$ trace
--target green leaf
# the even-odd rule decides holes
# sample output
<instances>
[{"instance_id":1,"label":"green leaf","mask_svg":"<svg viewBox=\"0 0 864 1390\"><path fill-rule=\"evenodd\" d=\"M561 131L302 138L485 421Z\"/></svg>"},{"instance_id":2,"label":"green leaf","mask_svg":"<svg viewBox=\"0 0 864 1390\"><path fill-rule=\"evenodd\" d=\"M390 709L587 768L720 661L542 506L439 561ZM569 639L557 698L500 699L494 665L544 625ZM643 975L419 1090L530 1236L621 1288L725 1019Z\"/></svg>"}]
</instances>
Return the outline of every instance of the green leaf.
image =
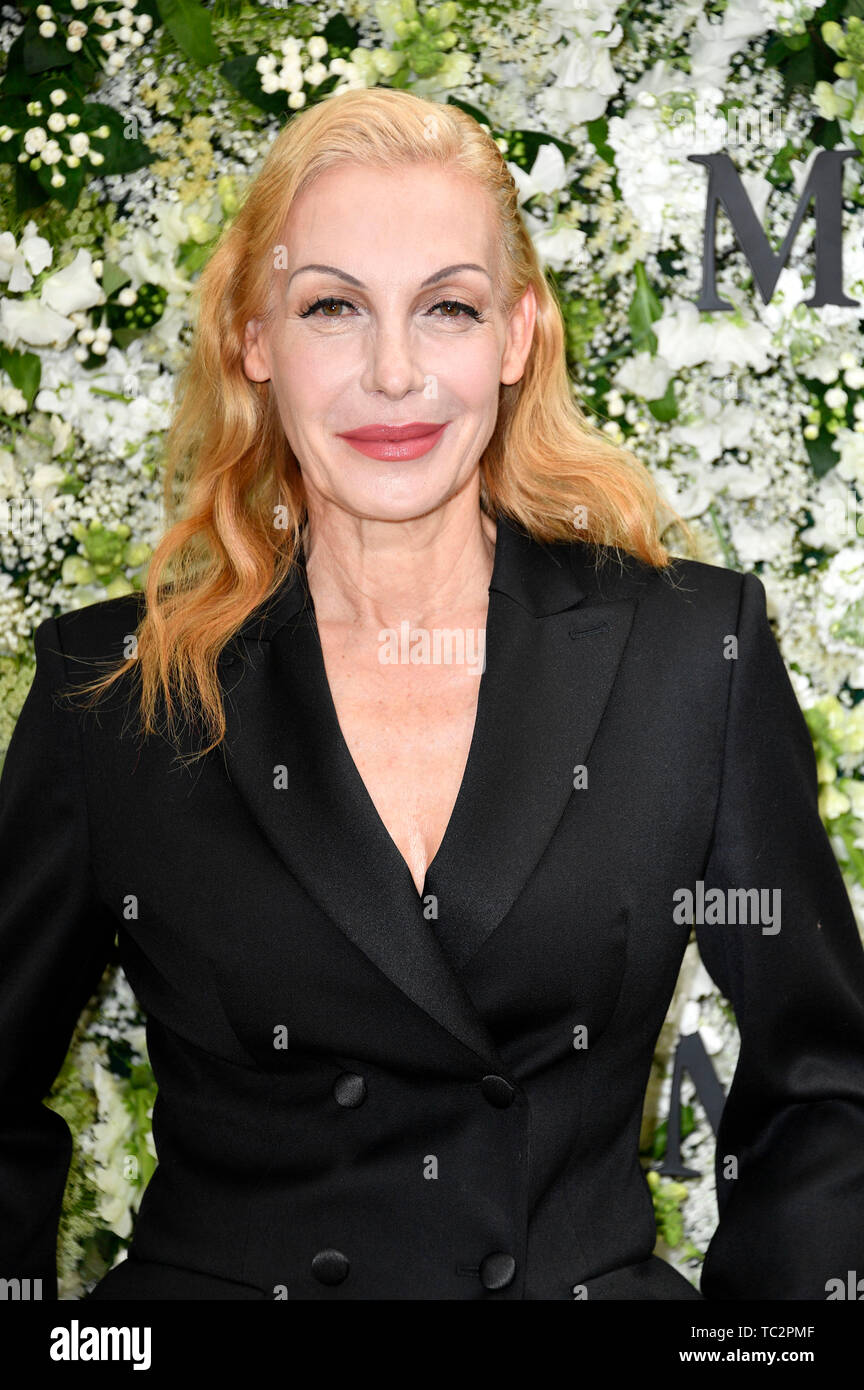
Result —
<instances>
[{"instance_id":1,"label":"green leaf","mask_svg":"<svg viewBox=\"0 0 864 1390\"><path fill-rule=\"evenodd\" d=\"M116 291L124 285L130 283L131 277L126 271L110 261L104 261L101 282L106 299L110 298Z\"/></svg>"},{"instance_id":2,"label":"green leaf","mask_svg":"<svg viewBox=\"0 0 864 1390\"><path fill-rule=\"evenodd\" d=\"M335 14L328 21L322 32L322 34L329 46L352 49L360 45L360 36L358 31L351 26L343 14Z\"/></svg>"},{"instance_id":3,"label":"green leaf","mask_svg":"<svg viewBox=\"0 0 864 1390\"><path fill-rule=\"evenodd\" d=\"M272 115L282 115L286 110L287 92L265 93L261 86L261 77L255 66L259 55L243 55L229 59L222 63L218 70L228 83L253 105Z\"/></svg>"},{"instance_id":4,"label":"green leaf","mask_svg":"<svg viewBox=\"0 0 864 1390\"><path fill-rule=\"evenodd\" d=\"M2 79L2 86L4 95L28 95L32 87L32 82L24 67L24 59L25 40L23 30L11 45L6 56L5 72Z\"/></svg>"},{"instance_id":5,"label":"green leaf","mask_svg":"<svg viewBox=\"0 0 864 1390\"><path fill-rule=\"evenodd\" d=\"M18 214L40 207L47 201L46 194L36 175L25 163L15 163L15 209Z\"/></svg>"},{"instance_id":6,"label":"green leaf","mask_svg":"<svg viewBox=\"0 0 864 1390\"><path fill-rule=\"evenodd\" d=\"M606 163L613 167L615 166L615 154L611 146L607 143L608 123L605 117L600 117L586 124L589 139L600 157Z\"/></svg>"},{"instance_id":7,"label":"green leaf","mask_svg":"<svg viewBox=\"0 0 864 1390\"><path fill-rule=\"evenodd\" d=\"M218 237L206 243L199 243L192 241L188 241L179 246L176 263L187 275L193 274L202 268L210 258Z\"/></svg>"},{"instance_id":8,"label":"green leaf","mask_svg":"<svg viewBox=\"0 0 864 1390\"><path fill-rule=\"evenodd\" d=\"M445 104L451 104L457 106L475 119L480 124L488 125L493 130L495 125L488 116L478 108L461 99L448 94Z\"/></svg>"},{"instance_id":9,"label":"green leaf","mask_svg":"<svg viewBox=\"0 0 864 1390\"><path fill-rule=\"evenodd\" d=\"M75 208L86 180L89 175L88 169L83 163L76 168L70 168L64 165L61 171L65 176L65 183L59 187L53 187L50 182L55 166L42 165L35 176L44 192L43 202L54 197L68 212Z\"/></svg>"},{"instance_id":10,"label":"green leaf","mask_svg":"<svg viewBox=\"0 0 864 1390\"><path fill-rule=\"evenodd\" d=\"M818 79L816 68L816 62L812 46L808 45L806 48L794 54L784 66L783 72L785 88L788 93L797 90L811 94Z\"/></svg>"},{"instance_id":11,"label":"green leaf","mask_svg":"<svg viewBox=\"0 0 864 1390\"><path fill-rule=\"evenodd\" d=\"M533 165L539 150L543 145L551 144L557 146L566 161L577 153L576 147L570 143L553 135L543 132L520 130L514 133L521 136L526 154L526 167L530 169Z\"/></svg>"},{"instance_id":12,"label":"green leaf","mask_svg":"<svg viewBox=\"0 0 864 1390\"><path fill-rule=\"evenodd\" d=\"M651 324L662 316L662 307L660 302L649 283L643 262L637 262L635 267L636 277L636 289L628 309L628 320L634 340L634 346L641 350L648 349L653 356L657 350L657 340L651 329Z\"/></svg>"},{"instance_id":13,"label":"green leaf","mask_svg":"<svg viewBox=\"0 0 864 1390\"><path fill-rule=\"evenodd\" d=\"M661 422L669 422L678 416L678 403L674 388L674 377L670 379L663 397L647 402L648 407L655 419Z\"/></svg>"},{"instance_id":14,"label":"green leaf","mask_svg":"<svg viewBox=\"0 0 864 1390\"><path fill-rule=\"evenodd\" d=\"M8 125L14 130L21 131L29 125L30 119L26 114L24 103L15 97L4 95L0 98L0 124ZM0 142L0 163L17 163L21 145L21 137L16 135L5 142Z\"/></svg>"},{"instance_id":15,"label":"green leaf","mask_svg":"<svg viewBox=\"0 0 864 1390\"><path fill-rule=\"evenodd\" d=\"M194 0L158 0L158 7L161 19L182 51L199 66L205 67L218 62L221 54L212 37L212 19L210 13Z\"/></svg>"},{"instance_id":16,"label":"green leaf","mask_svg":"<svg viewBox=\"0 0 864 1390\"><path fill-rule=\"evenodd\" d=\"M820 478L826 475L839 462L839 457L833 445L833 436L822 428L815 441L805 437L805 444L814 476Z\"/></svg>"},{"instance_id":17,"label":"green leaf","mask_svg":"<svg viewBox=\"0 0 864 1390\"><path fill-rule=\"evenodd\" d=\"M112 330L112 340L120 349L125 351L132 342L146 331L143 327L123 327Z\"/></svg>"},{"instance_id":18,"label":"green leaf","mask_svg":"<svg viewBox=\"0 0 864 1390\"><path fill-rule=\"evenodd\" d=\"M80 129L90 134L92 147L105 155L104 163L96 167L90 165L88 160L82 160L82 168L86 168L99 177L111 174L132 172L152 162L156 157L148 146L127 130L127 121L122 112L103 103L89 101L84 108ZM105 124L109 131L107 138L93 137L93 131Z\"/></svg>"},{"instance_id":19,"label":"green leaf","mask_svg":"<svg viewBox=\"0 0 864 1390\"><path fill-rule=\"evenodd\" d=\"M74 56L66 47L64 27L62 23L58 24L56 34L48 39L39 35L39 26L41 22L35 15L30 15L19 38L22 43L21 49L15 54L15 59L19 60L24 72L32 76L50 68L65 67L73 62ZM12 49L10 49L9 66L13 63Z\"/></svg>"},{"instance_id":20,"label":"green leaf","mask_svg":"<svg viewBox=\"0 0 864 1390\"><path fill-rule=\"evenodd\" d=\"M789 51L785 42L785 35L773 35L767 43L762 56L762 62L765 67L777 67L787 60Z\"/></svg>"},{"instance_id":21,"label":"green leaf","mask_svg":"<svg viewBox=\"0 0 864 1390\"><path fill-rule=\"evenodd\" d=\"M0 345L0 365L7 374L15 387L21 391L27 401L28 408L32 407L33 401L38 390L41 378L41 358L33 352L22 352Z\"/></svg>"}]
</instances>

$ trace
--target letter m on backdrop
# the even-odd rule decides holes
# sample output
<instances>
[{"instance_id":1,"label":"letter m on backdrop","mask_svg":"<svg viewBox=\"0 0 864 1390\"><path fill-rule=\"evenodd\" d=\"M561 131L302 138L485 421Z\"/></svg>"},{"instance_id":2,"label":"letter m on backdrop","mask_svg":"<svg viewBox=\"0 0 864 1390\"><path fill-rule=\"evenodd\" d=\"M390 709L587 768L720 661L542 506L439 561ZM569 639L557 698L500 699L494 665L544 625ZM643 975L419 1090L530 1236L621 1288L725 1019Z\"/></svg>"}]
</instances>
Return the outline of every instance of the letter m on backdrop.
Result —
<instances>
[{"instance_id":1,"label":"letter m on backdrop","mask_svg":"<svg viewBox=\"0 0 864 1390\"><path fill-rule=\"evenodd\" d=\"M843 160L859 156L856 149L843 150L821 150L814 159L788 231L779 252L773 251L732 162L726 152L686 156L690 162L705 164L709 172L709 180L703 246L703 277L701 294L696 306L701 311L734 310L734 305L717 297L715 275L715 230L717 206L721 202L731 222L739 245L749 263L764 303L769 303L811 198L815 199L816 232L815 247L815 293L806 303L808 307L821 307L827 304L854 307L859 302L846 296L842 288L842 184Z\"/></svg>"}]
</instances>

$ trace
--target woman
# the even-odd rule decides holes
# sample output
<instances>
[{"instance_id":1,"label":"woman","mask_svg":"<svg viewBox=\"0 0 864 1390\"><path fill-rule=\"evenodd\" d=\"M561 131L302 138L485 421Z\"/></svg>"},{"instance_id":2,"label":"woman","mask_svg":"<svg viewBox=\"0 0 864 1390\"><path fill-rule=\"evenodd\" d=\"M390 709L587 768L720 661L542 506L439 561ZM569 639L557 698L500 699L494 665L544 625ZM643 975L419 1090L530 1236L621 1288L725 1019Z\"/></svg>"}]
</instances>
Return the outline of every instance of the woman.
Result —
<instances>
[{"instance_id":1,"label":"woman","mask_svg":"<svg viewBox=\"0 0 864 1390\"><path fill-rule=\"evenodd\" d=\"M825 1298L826 1280L864 1266L864 952L837 864L817 812L814 753L754 577L671 557L660 542L659 502L646 471L587 423L570 396L559 313L519 216L514 184L493 141L460 110L376 89L331 98L290 121L200 280L200 321L169 441L168 498L182 479L183 508L153 557L146 592L43 621L36 635L38 670L6 759L0 822L7 866L0 887L2 1110L2 1275L53 1280L56 1222L70 1148L67 1126L41 1104L113 944L147 1016L158 1167L144 1195L129 1256L98 1283L93 1299L570 1299ZM707 967L735 1009L744 1041L716 1147L720 1217L698 1290L657 1256L651 1195L638 1160L639 1121L653 1052L693 921Z\"/></svg>"}]
</instances>

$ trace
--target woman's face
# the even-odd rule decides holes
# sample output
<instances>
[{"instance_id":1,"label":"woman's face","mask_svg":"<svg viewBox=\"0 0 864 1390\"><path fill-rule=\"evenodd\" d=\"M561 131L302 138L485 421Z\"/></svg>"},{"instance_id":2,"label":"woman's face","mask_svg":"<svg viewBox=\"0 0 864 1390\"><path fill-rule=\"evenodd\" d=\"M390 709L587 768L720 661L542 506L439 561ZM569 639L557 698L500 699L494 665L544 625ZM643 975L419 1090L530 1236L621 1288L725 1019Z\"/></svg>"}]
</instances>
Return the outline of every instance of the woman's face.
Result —
<instances>
[{"instance_id":1,"label":"woman's face","mask_svg":"<svg viewBox=\"0 0 864 1390\"><path fill-rule=\"evenodd\" d=\"M244 365L249 379L271 382L285 433L303 474L311 512L321 498L359 517L397 521L422 515L442 505L472 479L496 423L500 385L521 379L533 332L537 303L530 287L508 318L497 304L497 253L493 203L473 180L434 165L409 167L391 173L345 164L319 177L295 202L287 222L285 245L274 249L275 311L269 325L253 319L246 327ZM351 441L344 434L368 426L415 424L444 428L436 435L393 443Z\"/></svg>"}]
</instances>

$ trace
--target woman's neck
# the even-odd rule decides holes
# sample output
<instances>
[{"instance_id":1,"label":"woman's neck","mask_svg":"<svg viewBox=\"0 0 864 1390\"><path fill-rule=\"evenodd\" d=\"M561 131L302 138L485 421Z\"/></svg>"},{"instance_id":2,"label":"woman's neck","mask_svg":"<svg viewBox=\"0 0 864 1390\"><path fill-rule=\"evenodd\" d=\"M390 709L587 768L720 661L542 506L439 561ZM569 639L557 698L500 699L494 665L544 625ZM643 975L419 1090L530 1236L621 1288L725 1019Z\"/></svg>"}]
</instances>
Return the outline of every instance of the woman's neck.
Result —
<instances>
[{"instance_id":1,"label":"woman's neck","mask_svg":"<svg viewBox=\"0 0 864 1390\"><path fill-rule=\"evenodd\" d=\"M407 619L414 627L429 627L463 613L473 616L488 605L488 589L494 563L496 523L480 509L477 499L454 508L455 498L431 514L402 522L361 519L333 506L316 510L310 518L305 545L307 578L318 621L347 624L355 628L393 627Z\"/></svg>"}]
</instances>

